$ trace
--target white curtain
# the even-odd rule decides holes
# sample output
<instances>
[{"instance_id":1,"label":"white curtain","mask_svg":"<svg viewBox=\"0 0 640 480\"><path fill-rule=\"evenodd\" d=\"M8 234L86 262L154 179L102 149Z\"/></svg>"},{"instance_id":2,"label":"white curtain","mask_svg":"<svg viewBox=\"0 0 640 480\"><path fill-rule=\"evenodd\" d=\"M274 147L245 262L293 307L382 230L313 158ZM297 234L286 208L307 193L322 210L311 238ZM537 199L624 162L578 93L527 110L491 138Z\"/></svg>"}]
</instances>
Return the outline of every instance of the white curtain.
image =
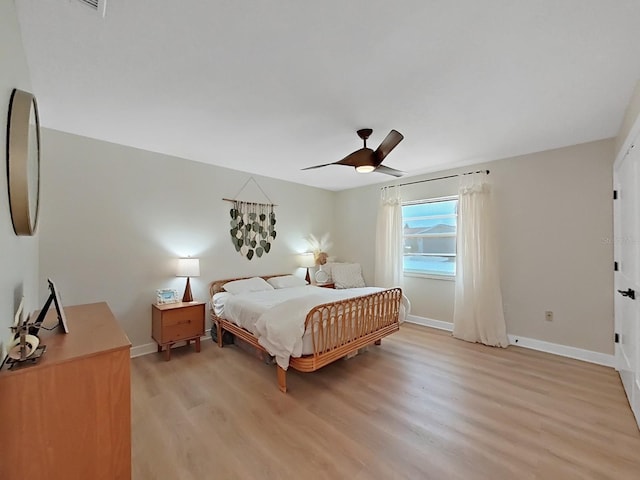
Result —
<instances>
[{"instance_id":1,"label":"white curtain","mask_svg":"<svg viewBox=\"0 0 640 480\"><path fill-rule=\"evenodd\" d=\"M459 191L459 199L457 237L457 253L453 336L463 340L482 343L486 345L505 347L509 344L506 332L506 326L503 312L498 263L498 251L493 221L490 186L487 182L485 173L462 176Z\"/></svg>"},{"instance_id":2,"label":"white curtain","mask_svg":"<svg viewBox=\"0 0 640 480\"><path fill-rule=\"evenodd\" d=\"M402 213L402 204L398 187L384 187L382 191L377 220L375 250L375 285L388 288L402 286L403 272L403 236Z\"/></svg>"}]
</instances>

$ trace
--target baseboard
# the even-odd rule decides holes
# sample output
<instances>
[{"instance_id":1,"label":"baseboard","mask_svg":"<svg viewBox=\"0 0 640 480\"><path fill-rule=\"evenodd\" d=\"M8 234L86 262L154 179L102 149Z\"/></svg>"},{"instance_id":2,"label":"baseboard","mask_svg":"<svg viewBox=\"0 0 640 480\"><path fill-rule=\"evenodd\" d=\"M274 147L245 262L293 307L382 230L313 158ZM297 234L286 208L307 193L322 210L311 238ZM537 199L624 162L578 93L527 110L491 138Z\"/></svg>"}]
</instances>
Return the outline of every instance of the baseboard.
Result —
<instances>
[{"instance_id":1,"label":"baseboard","mask_svg":"<svg viewBox=\"0 0 640 480\"><path fill-rule=\"evenodd\" d=\"M131 347L130 352L130 358L133 358L157 352L157 345L154 341L150 343ZM201 340L205 340L210 339L210 329L205 330L205 335L201 337Z\"/></svg>"},{"instance_id":2,"label":"baseboard","mask_svg":"<svg viewBox=\"0 0 640 480\"><path fill-rule=\"evenodd\" d=\"M154 342L146 344L131 347L130 352L130 357L133 358L149 354L157 351L157 344Z\"/></svg>"},{"instance_id":3,"label":"baseboard","mask_svg":"<svg viewBox=\"0 0 640 480\"><path fill-rule=\"evenodd\" d=\"M574 347L567 346L544 341L515 335L508 335L510 344L521 347L584 361L613 368L616 366L614 355L591 351ZM447 331L452 331L453 327L453 323L412 315L408 315L407 322Z\"/></svg>"},{"instance_id":4,"label":"baseboard","mask_svg":"<svg viewBox=\"0 0 640 480\"><path fill-rule=\"evenodd\" d=\"M591 351L574 347L567 346L530 338L514 335L508 335L509 342L514 345L535 350L554 354L584 361L613 368L616 366L614 355Z\"/></svg>"},{"instance_id":5,"label":"baseboard","mask_svg":"<svg viewBox=\"0 0 640 480\"><path fill-rule=\"evenodd\" d=\"M408 315L406 321L410 323L426 326L437 329L442 330L448 331L452 331L453 325L452 323L413 315Z\"/></svg>"}]
</instances>

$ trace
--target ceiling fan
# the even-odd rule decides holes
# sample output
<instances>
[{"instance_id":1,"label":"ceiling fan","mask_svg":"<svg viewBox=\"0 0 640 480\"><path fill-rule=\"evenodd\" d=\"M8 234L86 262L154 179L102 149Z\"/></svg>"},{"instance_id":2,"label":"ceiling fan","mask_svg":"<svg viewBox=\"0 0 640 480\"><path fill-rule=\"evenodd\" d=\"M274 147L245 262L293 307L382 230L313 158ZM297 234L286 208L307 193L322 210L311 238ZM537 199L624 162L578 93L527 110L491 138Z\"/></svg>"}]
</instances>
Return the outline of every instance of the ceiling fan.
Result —
<instances>
[{"instance_id":1,"label":"ceiling fan","mask_svg":"<svg viewBox=\"0 0 640 480\"><path fill-rule=\"evenodd\" d=\"M330 165L342 165L354 167L360 173L369 173L374 171L398 177L404 175L404 172L382 165L384 158L403 140L404 136L394 129L389 133L376 150L374 151L366 146L367 140L372 133L373 129L361 129L357 131L358 136L364 141L364 147L348 155L342 159L336 162L304 168L301 170L306 170L324 167Z\"/></svg>"}]
</instances>

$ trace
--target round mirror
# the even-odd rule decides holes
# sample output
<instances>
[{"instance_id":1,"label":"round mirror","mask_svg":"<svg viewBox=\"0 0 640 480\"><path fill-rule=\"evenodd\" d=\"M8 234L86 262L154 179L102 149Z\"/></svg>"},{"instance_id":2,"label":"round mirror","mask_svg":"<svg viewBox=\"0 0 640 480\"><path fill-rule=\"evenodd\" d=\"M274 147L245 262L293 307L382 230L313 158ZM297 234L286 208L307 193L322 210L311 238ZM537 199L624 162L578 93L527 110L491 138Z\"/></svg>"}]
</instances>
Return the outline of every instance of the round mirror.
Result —
<instances>
[{"instance_id":1,"label":"round mirror","mask_svg":"<svg viewBox=\"0 0 640 480\"><path fill-rule=\"evenodd\" d=\"M7 168L9 201L13 227L16 234L29 236L35 233L37 223L39 206L40 156L40 143L39 120L36 100L32 94L14 88L10 99L7 135Z\"/></svg>"}]
</instances>

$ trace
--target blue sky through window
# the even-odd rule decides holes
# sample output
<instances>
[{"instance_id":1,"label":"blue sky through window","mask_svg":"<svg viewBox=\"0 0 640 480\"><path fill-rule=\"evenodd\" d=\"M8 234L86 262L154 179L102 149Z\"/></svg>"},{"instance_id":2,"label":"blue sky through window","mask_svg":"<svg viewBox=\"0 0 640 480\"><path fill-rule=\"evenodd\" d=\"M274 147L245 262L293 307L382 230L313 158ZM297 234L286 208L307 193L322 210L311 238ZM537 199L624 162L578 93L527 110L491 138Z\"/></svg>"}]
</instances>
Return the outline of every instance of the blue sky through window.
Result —
<instances>
[{"instance_id":1,"label":"blue sky through window","mask_svg":"<svg viewBox=\"0 0 640 480\"><path fill-rule=\"evenodd\" d=\"M402 206L403 216L403 225L410 228L427 227L432 227L441 224L452 226L456 226L456 220L457 200L451 200L447 201L442 201L408 205ZM435 216L437 218L424 218ZM447 215L452 215L449 217L442 217Z\"/></svg>"}]
</instances>

